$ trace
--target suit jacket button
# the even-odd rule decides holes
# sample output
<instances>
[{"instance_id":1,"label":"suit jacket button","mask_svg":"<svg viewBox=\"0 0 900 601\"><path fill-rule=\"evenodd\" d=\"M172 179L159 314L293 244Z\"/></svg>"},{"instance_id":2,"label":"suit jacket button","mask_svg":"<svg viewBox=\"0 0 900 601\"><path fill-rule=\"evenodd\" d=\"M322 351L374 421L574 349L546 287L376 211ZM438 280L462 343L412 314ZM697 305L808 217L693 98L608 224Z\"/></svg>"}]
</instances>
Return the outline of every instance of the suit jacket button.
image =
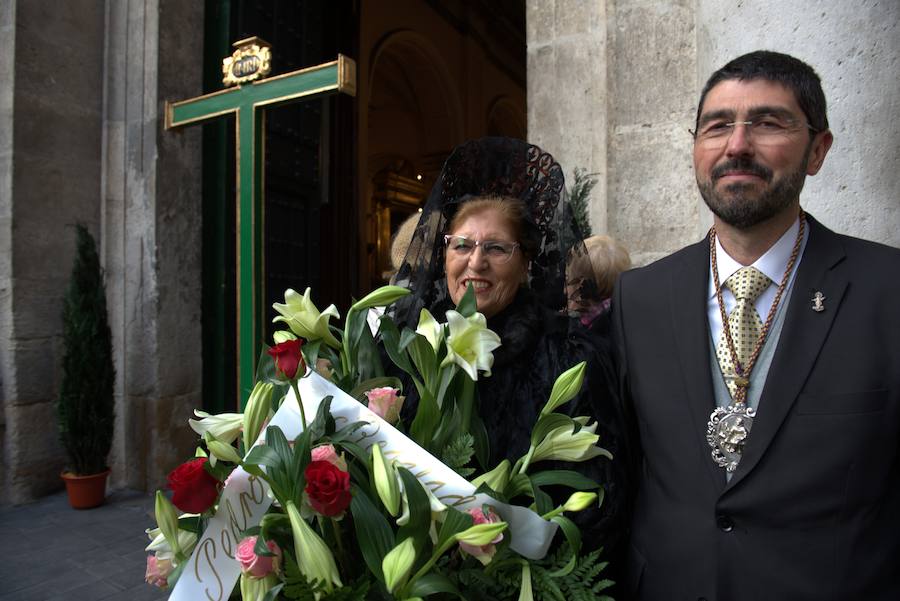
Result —
<instances>
[{"instance_id":1,"label":"suit jacket button","mask_svg":"<svg viewBox=\"0 0 900 601\"><path fill-rule=\"evenodd\" d=\"M721 531L726 532L731 532L734 527L734 521L729 516L725 515L717 515L717 526Z\"/></svg>"}]
</instances>

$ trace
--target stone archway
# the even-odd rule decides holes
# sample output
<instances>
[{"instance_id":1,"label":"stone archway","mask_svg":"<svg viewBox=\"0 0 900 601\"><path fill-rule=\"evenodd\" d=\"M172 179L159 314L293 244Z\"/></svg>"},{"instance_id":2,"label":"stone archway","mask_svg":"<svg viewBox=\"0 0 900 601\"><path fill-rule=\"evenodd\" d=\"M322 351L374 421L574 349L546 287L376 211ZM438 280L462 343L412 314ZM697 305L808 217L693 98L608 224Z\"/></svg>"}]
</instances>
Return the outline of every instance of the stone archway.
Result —
<instances>
[{"instance_id":1,"label":"stone archway","mask_svg":"<svg viewBox=\"0 0 900 601\"><path fill-rule=\"evenodd\" d=\"M367 269L371 287L384 283L382 275L389 264L390 239L392 228L420 205L448 153L463 137L463 112L457 91L452 84L453 80L441 56L425 36L410 31L399 31L388 34L373 48L368 77L367 137L368 147L365 152L366 168L362 174L367 178L366 202L367 206Z\"/></svg>"}]
</instances>

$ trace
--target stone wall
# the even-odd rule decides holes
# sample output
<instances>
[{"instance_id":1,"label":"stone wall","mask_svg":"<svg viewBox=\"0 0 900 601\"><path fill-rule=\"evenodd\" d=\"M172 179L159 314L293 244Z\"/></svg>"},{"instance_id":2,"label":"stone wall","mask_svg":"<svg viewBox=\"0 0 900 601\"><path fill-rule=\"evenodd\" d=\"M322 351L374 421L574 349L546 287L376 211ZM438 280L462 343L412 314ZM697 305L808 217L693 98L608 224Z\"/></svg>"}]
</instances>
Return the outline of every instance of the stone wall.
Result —
<instances>
[{"instance_id":1,"label":"stone wall","mask_svg":"<svg viewBox=\"0 0 900 601\"><path fill-rule=\"evenodd\" d=\"M102 102L103 37L104 19L103 4L86 0L62 3L48 1L4 2L4 68L2 73L4 116L12 121L1 142L3 159L12 168L4 173L2 237L3 265L0 269L2 309L2 392L4 418L3 453L5 501L25 501L60 486L59 473L64 463L56 427L54 403L57 394L63 350L61 344L61 309L74 255L76 222L83 222L96 237L100 230L99 197Z\"/></svg>"},{"instance_id":2,"label":"stone wall","mask_svg":"<svg viewBox=\"0 0 900 601\"><path fill-rule=\"evenodd\" d=\"M73 223L84 222L98 241L105 273L116 370L116 430L111 456L112 485L151 489L161 484L165 473L191 452L192 435L184 424L193 408L201 405L200 313L201 249L200 130L163 131L164 102L201 94L203 4L173 0L118 2L31 0L0 0L0 388L2 447L2 502L21 503L60 487L59 473L66 461L58 439L54 407L60 379L62 299L68 283L75 246Z\"/></svg>"},{"instance_id":3,"label":"stone wall","mask_svg":"<svg viewBox=\"0 0 900 601\"><path fill-rule=\"evenodd\" d=\"M743 52L764 48L791 53L810 63L822 76L836 141L820 175L808 180L802 204L828 226L861 237L900 247L900 155L896 152L900 112L900 100L896 96L900 48L900 3L871 0L854 3L827 0L811 3L792 3L774 0L747 0L735 3L716 0L527 0L529 139L554 154L564 168L570 182L574 167L584 167L599 180L592 196L591 217L594 233L608 233L626 243L636 264L644 264L701 238L711 223L711 216L696 190L691 159L692 143L689 133L701 87L712 71Z\"/></svg>"},{"instance_id":4,"label":"stone wall","mask_svg":"<svg viewBox=\"0 0 900 601\"><path fill-rule=\"evenodd\" d=\"M768 49L788 53L810 64L820 74L828 103L829 122L835 141L820 173L808 179L801 197L803 206L827 226L840 232L900 247L900 154L897 149L900 136L900 2L879 0L798 2L778 2L771 0L746 0L733 6L716 0L697 0L698 89L709 74L735 56L758 49Z\"/></svg>"}]
</instances>

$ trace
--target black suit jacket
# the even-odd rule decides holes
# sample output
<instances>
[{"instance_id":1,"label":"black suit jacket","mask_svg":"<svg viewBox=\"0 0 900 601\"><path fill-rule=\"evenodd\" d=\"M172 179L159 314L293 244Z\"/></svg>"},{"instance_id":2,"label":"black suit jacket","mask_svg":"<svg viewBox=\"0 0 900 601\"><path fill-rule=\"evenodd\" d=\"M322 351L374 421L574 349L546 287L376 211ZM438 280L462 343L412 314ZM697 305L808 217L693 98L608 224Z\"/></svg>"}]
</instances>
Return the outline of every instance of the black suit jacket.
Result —
<instances>
[{"instance_id":1,"label":"black suit jacket","mask_svg":"<svg viewBox=\"0 0 900 601\"><path fill-rule=\"evenodd\" d=\"M836 234L809 217L809 239L797 273L784 324L762 393L758 414L737 471L727 485L724 471L713 463L705 437L707 422L714 407L706 301L709 275L708 241L704 240L647 267L622 274L614 299L613 324L623 402L633 418L639 445L632 456L635 490L626 589L640 600L766 601L770 600L900 600L900 256L900 250ZM825 311L813 312L811 299L816 290L825 294Z\"/></svg>"}]
</instances>

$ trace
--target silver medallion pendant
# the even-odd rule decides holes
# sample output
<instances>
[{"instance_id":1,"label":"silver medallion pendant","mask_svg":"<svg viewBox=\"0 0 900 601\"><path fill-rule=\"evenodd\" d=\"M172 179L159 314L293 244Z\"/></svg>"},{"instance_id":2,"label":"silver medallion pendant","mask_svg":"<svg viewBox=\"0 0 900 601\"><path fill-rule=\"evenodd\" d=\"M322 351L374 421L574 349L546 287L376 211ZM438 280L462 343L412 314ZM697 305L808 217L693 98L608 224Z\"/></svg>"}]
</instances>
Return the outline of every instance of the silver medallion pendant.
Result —
<instances>
[{"instance_id":1,"label":"silver medallion pendant","mask_svg":"<svg viewBox=\"0 0 900 601\"><path fill-rule=\"evenodd\" d=\"M750 432L757 411L742 402L738 402L726 407L719 407L712 412L707 427L707 441L712 448L711 457L717 465L725 468L727 472L734 472L740 462L745 442Z\"/></svg>"}]
</instances>

